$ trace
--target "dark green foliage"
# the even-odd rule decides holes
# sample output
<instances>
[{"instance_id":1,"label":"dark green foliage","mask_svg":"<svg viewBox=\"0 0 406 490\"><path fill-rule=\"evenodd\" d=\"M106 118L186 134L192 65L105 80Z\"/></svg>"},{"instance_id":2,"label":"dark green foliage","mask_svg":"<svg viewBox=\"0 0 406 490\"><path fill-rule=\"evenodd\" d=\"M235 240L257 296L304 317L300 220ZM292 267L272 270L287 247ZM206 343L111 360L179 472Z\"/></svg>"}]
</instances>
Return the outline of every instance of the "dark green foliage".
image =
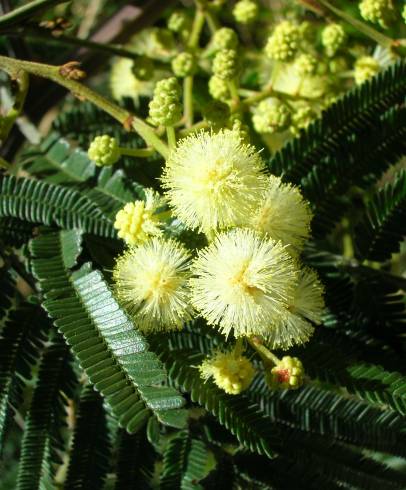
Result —
<instances>
[{"instance_id":1,"label":"dark green foliage","mask_svg":"<svg viewBox=\"0 0 406 490\"><path fill-rule=\"evenodd\" d=\"M106 237L114 237L115 233L111 222L98 207L85 196L76 190L72 190L56 185L25 178L8 177L0 177L0 217L11 217L30 222L50 226L54 225L64 228L79 228L86 232Z\"/></svg>"},{"instance_id":2,"label":"dark green foliage","mask_svg":"<svg viewBox=\"0 0 406 490\"><path fill-rule=\"evenodd\" d=\"M244 396L237 396L227 395L211 382L203 382L196 367L203 359L202 355L190 350L165 350L161 341L159 344L154 342L153 347L159 352L168 372L169 377L174 384L181 389L190 393L191 400L202 406L216 417L238 440L244 446L260 454L265 454L270 458L274 456L271 446L277 448L280 435L275 427L267 421L257 405L251 402Z\"/></svg>"},{"instance_id":3,"label":"dark green foliage","mask_svg":"<svg viewBox=\"0 0 406 490\"><path fill-rule=\"evenodd\" d=\"M116 476L115 490L146 490L151 488L151 482L156 456L155 451L149 443L146 437L145 432L141 431L136 434L129 434L123 430L119 430L118 437L117 462L115 470Z\"/></svg>"},{"instance_id":4,"label":"dark green foliage","mask_svg":"<svg viewBox=\"0 0 406 490\"><path fill-rule=\"evenodd\" d=\"M84 182L94 176L96 168L95 164L89 160L87 153L79 148L74 148L65 138L60 138L57 133L50 134L38 147L31 148L23 156L24 169L31 174L48 182L58 184L79 184Z\"/></svg>"},{"instance_id":5,"label":"dark green foliage","mask_svg":"<svg viewBox=\"0 0 406 490\"><path fill-rule=\"evenodd\" d=\"M0 334L0 455L3 449L5 436L14 411L19 408L22 402L22 393L28 380L32 378L32 369L37 362L42 348L47 337L46 334L50 326L45 314L39 307L25 304L12 311L9 315Z\"/></svg>"},{"instance_id":6,"label":"dark green foliage","mask_svg":"<svg viewBox=\"0 0 406 490\"><path fill-rule=\"evenodd\" d=\"M58 408L57 398L61 395L62 385L65 384L67 364L69 359L69 351L67 346L62 342L60 338L56 337L47 348L42 358L37 381L30 407L25 420L25 428L22 441L17 483L17 490L33 490L39 488L42 481L47 481L50 477L51 472L49 467L51 450L52 438L51 434L54 424L60 423L57 416ZM66 397L70 393L65 393Z\"/></svg>"},{"instance_id":7,"label":"dark green foliage","mask_svg":"<svg viewBox=\"0 0 406 490\"><path fill-rule=\"evenodd\" d=\"M388 184L377 192L370 200L366 206L363 219L357 229L355 237L355 242L358 252L358 257L362 259L381 261L389 259L392 253L399 251L399 243L406 235L406 171L402 171L395 178L393 184Z\"/></svg>"},{"instance_id":8,"label":"dark green foliage","mask_svg":"<svg viewBox=\"0 0 406 490\"><path fill-rule=\"evenodd\" d=\"M322 117L312 124L308 130L290 142L270 160L269 165L271 172L281 175L288 181L301 185L304 195L311 203L315 212L312 228L314 236L324 236L334 225L354 204L350 197L349 192L353 186L367 187L387 169L390 164L396 163L406 150L406 111L402 104L406 87L406 63L400 62L368 82L355 89L344 96L322 113Z\"/></svg>"},{"instance_id":9,"label":"dark green foliage","mask_svg":"<svg viewBox=\"0 0 406 490\"><path fill-rule=\"evenodd\" d=\"M18 247L27 242L33 235L34 224L28 222L22 221L18 219L10 217L4 217L0 219L0 236L3 243L10 246L12 245Z\"/></svg>"},{"instance_id":10,"label":"dark green foliage","mask_svg":"<svg viewBox=\"0 0 406 490\"><path fill-rule=\"evenodd\" d=\"M88 385L83 388L80 399L71 449L67 476L66 481L64 486L65 490L77 490L81 489L85 490L92 489L97 490L102 487L108 468L110 447L110 443L107 429L106 416L100 395L95 391L92 386Z\"/></svg>"},{"instance_id":11,"label":"dark green foliage","mask_svg":"<svg viewBox=\"0 0 406 490\"><path fill-rule=\"evenodd\" d=\"M198 483L206 475L205 466L207 462L207 451L203 442L197 439L191 437L187 431L182 431L175 436L169 441L164 453L160 489L167 490L178 488L184 490L200 489L204 488Z\"/></svg>"},{"instance_id":12,"label":"dark green foliage","mask_svg":"<svg viewBox=\"0 0 406 490\"><path fill-rule=\"evenodd\" d=\"M77 231L73 230L43 236L32 241L30 247L33 259L33 271L40 283L45 299L43 305L70 346L90 380L103 395L122 426L135 433L148 417L151 409L162 423L175 426L184 426L186 413L181 408L184 402L181 396L172 388L163 385L167 376L161 364L155 355L148 351L148 344L124 312L118 305L99 271L90 272L88 263L71 276L70 270L75 264L81 248L81 234Z\"/></svg>"}]
</instances>

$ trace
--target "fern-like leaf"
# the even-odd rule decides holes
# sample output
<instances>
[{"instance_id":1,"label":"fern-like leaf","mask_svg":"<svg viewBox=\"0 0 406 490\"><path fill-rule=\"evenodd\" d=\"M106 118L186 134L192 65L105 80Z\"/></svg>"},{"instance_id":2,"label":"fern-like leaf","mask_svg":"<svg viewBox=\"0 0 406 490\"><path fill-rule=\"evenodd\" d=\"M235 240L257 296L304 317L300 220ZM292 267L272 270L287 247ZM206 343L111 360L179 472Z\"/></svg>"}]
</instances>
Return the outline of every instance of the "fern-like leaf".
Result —
<instances>
[{"instance_id":1,"label":"fern-like leaf","mask_svg":"<svg viewBox=\"0 0 406 490\"><path fill-rule=\"evenodd\" d=\"M106 422L106 416L100 395L94 391L93 386L87 385L82 390L70 455L69 464L66 481L64 485L64 490L99 490L102 486L109 467L110 444Z\"/></svg>"},{"instance_id":2,"label":"fern-like leaf","mask_svg":"<svg viewBox=\"0 0 406 490\"><path fill-rule=\"evenodd\" d=\"M102 211L99 207L78 191L69 189L56 185L25 178L16 178L12 176L0 176L0 217L10 217L29 222L64 228L79 228L85 232L106 237L114 237L115 233L112 222Z\"/></svg>"},{"instance_id":3,"label":"fern-like leaf","mask_svg":"<svg viewBox=\"0 0 406 490\"><path fill-rule=\"evenodd\" d=\"M103 395L122 426L126 427L129 432L136 432L148 417L151 409L162 423L179 427L185 424L185 411L181 409L185 401L176 390L163 384L166 379L166 374L158 358L148 350L147 342L117 303L99 271L91 272L87 263L80 270L71 275L70 269L75 263L80 250L80 232L72 230L36 238L31 243L30 248L33 258L32 265L33 271L39 281L46 298L43 305L70 346L90 380Z\"/></svg>"},{"instance_id":4,"label":"fern-like leaf","mask_svg":"<svg viewBox=\"0 0 406 490\"><path fill-rule=\"evenodd\" d=\"M399 243L406 235L406 171L401 171L396 177L394 182L386 185L375 194L367 205L365 212L365 216L356 231L355 240L359 258L378 261L382 261L390 258L391 254L399 250Z\"/></svg>"},{"instance_id":5,"label":"fern-like leaf","mask_svg":"<svg viewBox=\"0 0 406 490\"><path fill-rule=\"evenodd\" d=\"M88 158L87 153L79 148L74 148L65 138L61 138L55 133L51 133L39 146L30 148L22 157L25 170L36 177L51 183L60 184L82 183L94 176L96 168L94 163Z\"/></svg>"}]
</instances>

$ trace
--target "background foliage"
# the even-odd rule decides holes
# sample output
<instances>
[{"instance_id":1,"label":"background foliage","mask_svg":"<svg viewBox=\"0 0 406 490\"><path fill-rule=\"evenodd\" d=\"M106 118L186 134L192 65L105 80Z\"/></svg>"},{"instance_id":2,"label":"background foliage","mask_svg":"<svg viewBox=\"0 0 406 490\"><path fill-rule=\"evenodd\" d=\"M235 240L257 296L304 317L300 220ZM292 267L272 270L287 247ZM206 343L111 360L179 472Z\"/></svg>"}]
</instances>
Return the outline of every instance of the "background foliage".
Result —
<instances>
[{"instance_id":1,"label":"background foliage","mask_svg":"<svg viewBox=\"0 0 406 490\"><path fill-rule=\"evenodd\" d=\"M2 151L13 163L10 171L0 176L0 420L1 488L23 490L46 489L197 489L201 488L304 489L336 488L397 489L406 488L406 460L405 296L406 172L403 165L406 146L406 64L400 60L362 86L352 89L327 108L309 128L274 152L262 151L270 171L299 186L314 210L313 241L307 245L303 260L318 271L326 290L327 314L308 345L290 350L302 360L311 381L298 391L270 391L259 376L244 394L230 397L209 381L203 382L195 366L224 339L200 319L186 325L184 332L143 337L115 299L109 287L112 264L123 246L113 227L114 215L126 202L139 198L159 173L164 161L156 156L147 160L123 158L119 167L98 169L87 157L86 148L94 136L106 133L118 137L122 146L141 147L143 142L89 103L67 97L61 101L57 90L44 82L34 82L27 106L27 117L37 124L52 102L61 104L46 137L23 144L20 131L14 129ZM43 61L67 60L70 44L58 50L51 42L43 47L34 35L32 41L17 37L1 38L1 50L23 58L32 53ZM77 23L86 2L72 2L63 10L60 5L43 18L62 13ZM100 59L85 58L85 66L96 75L92 83L103 87L105 80L97 75ZM150 21L158 2L147 3L138 28ZM104 15L113 14L125 2L106 2ZM136 114L145 114L146 101L140 98ZM37 18L26 19L28 29ZM50 100L41 96L45 86ZM29 135L29 124L21 129Z\"/></svg>"}]
</instances>

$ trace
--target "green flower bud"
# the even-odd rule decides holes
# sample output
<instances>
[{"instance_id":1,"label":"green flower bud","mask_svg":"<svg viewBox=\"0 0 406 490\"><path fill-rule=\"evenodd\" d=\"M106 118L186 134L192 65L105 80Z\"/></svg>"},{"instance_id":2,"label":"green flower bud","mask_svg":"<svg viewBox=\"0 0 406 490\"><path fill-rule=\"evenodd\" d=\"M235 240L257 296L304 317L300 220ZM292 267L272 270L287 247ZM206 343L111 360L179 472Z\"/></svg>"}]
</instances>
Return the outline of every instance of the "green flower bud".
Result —
<instances>
[{"instance_id":1,"label":"green flower bud","mask_svg":"<svg viewBox=\"0 0 406 490\"><path fill-rule=\"evenodd\" d=\"M207 3L212 10L218 11L223 7L226 2L226 0L208 0Z\"/></svg>"},{"instance_id":2,"label":"green flower bud","mask_svg":"<svg viewBox=\"0 0 406 490\"><path fill-rule=\"evenodd\" d=\"M348 70L348 65L347 61L345 57L336 57L332 59L331 59L328 66L331 73L335 74L338 73Z\"/></svg>"},{"instance_id":3,"label":"green flower bud","mask_svg":"<svg viewBox=\"0 0 406 490\"><path fill-rule=\"evenodd\" d=\"M238 38L236 33L232 28L224 27L217 30L214 35L212 41L214 48L218 50L227 49L235 49L238 44Z\"/></svg>"},{"instance_id":4,"label":"green flower bud","mask_svg":"<svg viewBox=\"0 0 406 490\"><path fill-rule=\"evenodd\" d=\"M180 96L181 98L181 89L177 80L174 76L170 78L159 81L155 87L153 99L149 102L149 115L153 124L157 126L161 125L166 126L171 126L180 120L182 113Z\"/></svg>"},{"instance_id":5,"label":"green flower bud","mask_svg":"<svg viewBox=\"0 0 406 490\"><path fill-rule=\"evenodd\" d=\"M253 22L256 18L258 14L258 6L256 2L252 0L239 0L235 5L233 10L233 14L236 22L243 24L248 24Z\"/></svg>"},{"instance_id":6,"label":"green flower bud","mask_svg":"<svg viewBox=\"0 0 406 490\"><path fill-rule=\"evenodd\" d=\"M236 118L233 120L232 131L236 133L244 144L250 144L250 137L249 130L248 126L243 123L240 119Z\"/></svg>"},{"instance_id":7,"label":"green flower bud","mask_svg":"<svg viewBox=\"0 0 406 490\"><path fill-rule=\"evenodd\" d=\"M208 86L210 95L215 99L224 102L230 99L230 94L228 86L226 81L222 79L215 75L213 75L209 80Z\"/></svg>"},{"instance_id":8,"label":"green flower bud","mask_svg":"<svg viewBox=\"0 0 406 490\"><path fill-rule=\"evenodd\" d=\"M375 58L369 56L365 56L358 59L355 64L354 69L354 76L356 84L359 85L363 83L377 74L380 70L380 66L378 62Z\"/></svg>"},{"instance_id":9,"label":"green flower bud","mask_svg":"<svg viewBox=\"0 0 406 490\"><path fill-rule=\"evenodd\" d=\"M346 36L343 27L339 24L334 24L327 25L323 30L321 36L321 40L322 44L325 49L327 56L332 57L336 54L337 51L341 48L345 41Z\"/></svg>"},{"instance_id":10,"label":"green flower bud","mask_svg":"<svg viewBox=\"0 0 406 490\"><path fill-rule=\"evenodd\" d=\"M386 28L388 27L388 23L393 19L394 10L393 5L391 0L362 0L359 5L360 13L362 17L366 20L370 22L379 24L381 27Z\"/></svg>"},{"instance_id":11,"label":"green flower bud","mask_svg":"<svg viewBox=\"0 0 406 490\"><path fill-rule=\"evenodd\" d=\"M135 77L139 80L146 81L151 79L154 73L154 66L153 62L150 58L143 56L139 56L134 62L132 66L132 71Z\"/></svg>"},{"instance_id":12,"label":"green flower bud","mask_svg":"<svg viewBox=\"0 0 406 490\"><path fill-rule=\"evenodd\" d=\"M214 75L224 80L231 80L236 77L238 69L238 62L237 51L229 49L225 49L218 52L215 57L213 61L213 67L212 67Z\"/></svg>"},{"instance_id":13,"label":"green flower bud","mask_svg":"<svg viewBox=\"0 0 406 490\"><path fill-rule=\"evenodd\" d=\"M295 107L295 111L291 117L291 124L290 129L291 133L295 136L299 134L301 129L306 129L310 124L317 116L310 105L306 102L302 102Z\"/></svg>"},{"instance_id":14,"label":"green flower bud","mask_svg":"<svg viewBox=\"0 0 406 490\"><path fill-rule=\"evenodd\" d=\"M405 23L406 25L406 4L405 4L402 11L402 16Z\"/></svg>"},{"instance_id":15,"label":"green flower bud","mask_svg":"<svg viewBox=\"0 0 406 490\"><path fill-rule=\"evenodd\" d=\"M298 27L289 21L283 21L276 26L273 33L269 38L265 47L265 52L268 57L274 60L281 61L290 61L296 53L298 48L300 37L300 32Z\"/></svg>"},{"instance_id":16,"label":"green flower bud","mask_svg":"<svg viewBox=\"0 0 406 490\"><path fill-rule=\"evenodd\" d=\"M181 10L175 10L170 16L167 22L168 29L176 33L181 33L189 28L191 24L190 19L188 15L185 11Z\"/></svg>"},{"instance_id":17,"label":"green flower bud","mask_svg":"<svg viewBox=\"0 0 406 490\"><path fill-rule=\"evenodd\" d=\"M116 139L107 135L102 135L95 138L90 145L88 151L88 155L91 160L95 162L96 165L101 166L109 166L115 164L119 160L120 156L120 150Z\"/></svg>"},{"instance_id":18,"label":"green flower bud","mask_svg":"<svg viewBox=\"0 0 406 490\"><path fill-rule=\"evenodd\" d=\"M205 106L203 113L203 117L207 122L209 126L215 129L219 129L225 125L229 117L230 113L229 106L221 101L216 100L211 102Z\"/></svg>"},{"instance_id":19,"label":"green flower bud","mask_svg":"<svg viewBox=\"0 0 406 490\"><path fill-rule=\"evenodd\" d=\"M295 68L297 73L301 76L309 75L314 74L317 67L317 59L313 55L309 54L302 54L296 58L295 63Z\"/></svg>"},{"instance_id":20,"label":"green flower bud","mask_svg":"<svg viewBox=\"0 0 406 490\"><path fill-rule=\"evenodd\" d=\"M309 43L313 42L315 35L315 30L313 26L310 22L306 21L304 21L299 24L298 28L299 30L300 38Z\"/></svg>"},{"instance_id":21,"label":"green flower bud","mask_svg":"<svg viewBox=\"0 0 406 490\"><path fill-rule=\"evenodd\" d=\"M187 52L184 52L179 54L173 59L171 64L174 74L178 77L185 77L191 75L196 71L196 65L195 58L192 54Z\"/></svg>"},{"instance_id":22,"label":"green flower bud","mask_svg":"<svg viewBox=\"0 0 406 490\"><path fill-rule=\"evenodd\" d=\"M284 356L281 361L266 374L266 379L268 386L272 389L296 389L303 385L305 373L301 361L297 358L288 356Z\"/></svg>"},{"instance_id":23,"label":"green flower bud","mask_svg":"<svg viewBox=\"0 0 406 490\"><path fill-rule=\"evenodd\" d=\"M290 112L287 106L280 100L272 97L262 101L257 107L252 118L255 130L259 133L268 134L283 130L287 127L290 121Z\"/></svg>"}]
</instances>

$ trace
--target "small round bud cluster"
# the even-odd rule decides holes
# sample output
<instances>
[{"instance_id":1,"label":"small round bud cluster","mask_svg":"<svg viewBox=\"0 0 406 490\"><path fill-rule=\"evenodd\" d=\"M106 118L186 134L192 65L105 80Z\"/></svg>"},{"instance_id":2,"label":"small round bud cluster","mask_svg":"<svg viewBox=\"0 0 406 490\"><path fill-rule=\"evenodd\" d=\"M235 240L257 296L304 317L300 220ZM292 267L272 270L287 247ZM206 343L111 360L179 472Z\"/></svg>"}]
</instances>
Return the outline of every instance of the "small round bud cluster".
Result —
<instances>
[{"instance_id":1,"label":"small round bud cluster","mask_svg":"<svg viewBox=\"0 0 406 490\"><path fill-rule=\"evenodd\" d=\"M321 40L322 44L325 49L327 56L333 57L342 46L344 42L346 37L345 32L343 28L340 24L333 23L325 27L322 32L321 36Z\"/></svg>"},{"instance_id":2,"label":"small round bud cluster","mask_svg":"<svg viewBox=\"0 0 406 490\"><path fill-rule=\"evenodd\" d=\"M301 361L297 358L288 356L284 356L271 370L269 374L268 372L266 378L268 384L271 389L296 389L303 385L305 373Z\"/></svg>"},{"instance_id":3,"label":"small round bud cluster","mask_svg":"<svg viewBox=\"0 0 406 490\"><path fill-rule=\"evenodd\" d=\"M167 23L168 29L175 33L179 33L187 29L190 25L190 19L186 12L181 10L175 10L170 16Z\"/></svg>"},{"instance_id":4,"label":"small round bud cluster","mask_svg":"<svg viewBox=\"0 0 406 490\"><path fill-rule=\"evenodd\" d=\"M212 377L215 384L229 395L236 395L247 389L251 383L255 373L254 367L248 358L239 354L234 351L229 352L218 352L212 357L203 361L199 368L201 377L206 380Z\"/></svg>"},{"instance_id":5,"label":"small round bud cluster","mask_svg":"<svg viewBox=\"0 0 406 490\"><path fill-rule=\"evenodd\" d=\"M226 2L226 0L209 0L211 1L207 1L207 3L211 9L215 10L216 11L220 10L224 5Z\"/></svg>"},{"instance_id":6,"label":"small round bud cluster","mask_svg":"<svg viewBox=\"0 0 406 490\"><path fill-rule=\"evenodd\" d=\"M244 144L249 144L250 142L250 138L249 129L240 119L236 118L235 118L233 122L232 131L236 133Z\"/></svg>"},{"instance_id":7,"label":"small round bud cluster","mask_svg":"<svg viewBox=\"0 0 406 490\"><path fill-rule=\"evenodd\" d=\"M374 58L370 56L365 56L360 58L356 61L354 69L354 74L355 82L358 86L374 76L379 72L380 68L379 62Z\"/></svg>"},{"instance_id":8,"label":"small round bud cluster","mask_svg":"<svg viewBox=\"0 0 406 490\"><path fill-rule=\"evenodd\" d=\"M191 75L195 72L196 67L196 63L195 58L192 53L186 52L182 52L175 57L172 61L171 65L174 73L177 77L185 77Z\"/></svg>"},{"instance_id":9,"label":"small round bud cluster","mask_svg":"<svg viewBox=\"0 0 406 490\"><path fill-rule=\"evenodd\" d=\"M214 35L212 41L214 48L218 50L227 49L235 49L238 44L238 38L236 33L232 28L224 27L217 30Z\"/></svg>"},{"instance_id":10,"label":"small round bud cluster","mask_svg":"<svg viewBox=\"0 0 406 490\"><path fill-rule=\"evenodd\" d=\"M317 65L317 59L313 55L309 54L302 54L296 58L295 63L295 68L297 72L300 76L310 75L314 73L316 69Z\"/></svg>"},{"instance_id":11,"label":"small round bud cluster","mask_svg":"<svg viewBox=\"0 0 406 490\"><path fill-rule=\"evenodd\" d=\"M310 124L316 117L316 114L308 103L302 102L296 109L291 118L291 123L290 130L293 135L298 135L301 129L306 129Z\"/></svg>"},{"instance_id":12,"label":"small round bud cluster","mask_svg":"<svg viewBox=\"0 0 406 490\"><path fill-rule=\"evenodd\" d=\"M226 81L222 79L215 75L213 75L209 80L208 86L210 95L215 99L221 101L225 102L230 98L230 94L228 86Z\"/></svg>"},{"instance_id":13,"label":"small round bud cluster","mask_svg":"<svg viewBox=\"0 0 406 490\"><path fill-rule=\"evenodd\" d=\"M119 159L121 154L118 143L116 139L107 135L103 135L101 136L97 136L91 143L88 150L88 155L91 160L95 162L96 165L101 166L109 166L115 164Z\"/></svg>"},{"instance_id":14,"label":"small round bud cluster","mask_svg":"<svg viewBox=\"0 0 406 490\"><path fill-rule=\"evenodd\" d=\"M155 87L153 99L149 102L149 115L153 124L157 126L161 125L166 126L170 126L176 123L182 117L180 100L181 94L181 90L177 80L174 76L170 78L159 81Z\"/></svg>"},{"instance_id":15,"label":"small round bud cluster","mask_svg":"<svg viewBox=\"0 0 406 490\"><path fill-rule=\"evenodd\" d=\"M144 56L139 56L134 62L132 66L132 71L135 77L139 80L146 81L151 79L154 73L154 65L151 59Z\"/></svg>"},{"instance_id":16,"label":"small round bud cluster","mask_svg":"<svg viewBox=\"0 0 406 490\"><path fill-rule=\"evenodd\" d=\"M233 79L237 75L238 67L238 59L237 52L232 49L225 49L219 51L214 58L212 67L214 75L223 80L229 81Z\"/></svg>"},{"instance_id":17,"label":"small round bud cluster","mask_svg":"<svg viewBox=\"0 0 406 490\"><path fill-rule=\"evenodd\" d=\"M243 24L248 24L253 22L256 18L258 14L258 6L256 2L252 0L239 0L235 5L233 10L233 14L236 22Z\"/></svg>"},{"instance_id":18,"label":"small round bud cluster","mask_svg":"<svg viewBox=\"0 0 406 490\"><path fill-rule=\"evenodd\" d=\"M206 105L203 112L203 117L207 122L209 126L215 129L219 129L224 126L228 119L230 114L229 106L221 101L215 100Z\"/></svg>"},{"instance_id":19,"label":"small round bud cluster","mask_svg":"<svg viewBox=\"0 0 406 490\"><path fill-rule=\"evenodd\" d=\"M270 58L277 61L288 61L293 58L298 48L300 37L300 32L298 27L289 21L283 21L276 26L274 32L269 38L265 47L265 53Z\"/></svg>"},{"instance_id":20,"label":"small round bud cluster","mask_svg":"<svg viewBox=\"0 0 406 490\"><path fill-rule=\"evenodd\" d=\"M290 111L286 105L278 99L273 97L263 100L257 107L252 118L255 130L259 133L267 134L271 134L277 131L281 131L287 127L290 121Z\"/></svg>"},{"instance_id":21,"label":"small round bud cluster","mask_svg":"<svg viewBox=\"0 0 406 490\"><path fill-rule=\"evenodd\" d=\"M393 16L394 11L392 1L390 0L362 0L359 5L360 12L362 17L366 20L370 22L379 24L382 28L387 28L390 21Z\"/></svg>"}]
</instances>

